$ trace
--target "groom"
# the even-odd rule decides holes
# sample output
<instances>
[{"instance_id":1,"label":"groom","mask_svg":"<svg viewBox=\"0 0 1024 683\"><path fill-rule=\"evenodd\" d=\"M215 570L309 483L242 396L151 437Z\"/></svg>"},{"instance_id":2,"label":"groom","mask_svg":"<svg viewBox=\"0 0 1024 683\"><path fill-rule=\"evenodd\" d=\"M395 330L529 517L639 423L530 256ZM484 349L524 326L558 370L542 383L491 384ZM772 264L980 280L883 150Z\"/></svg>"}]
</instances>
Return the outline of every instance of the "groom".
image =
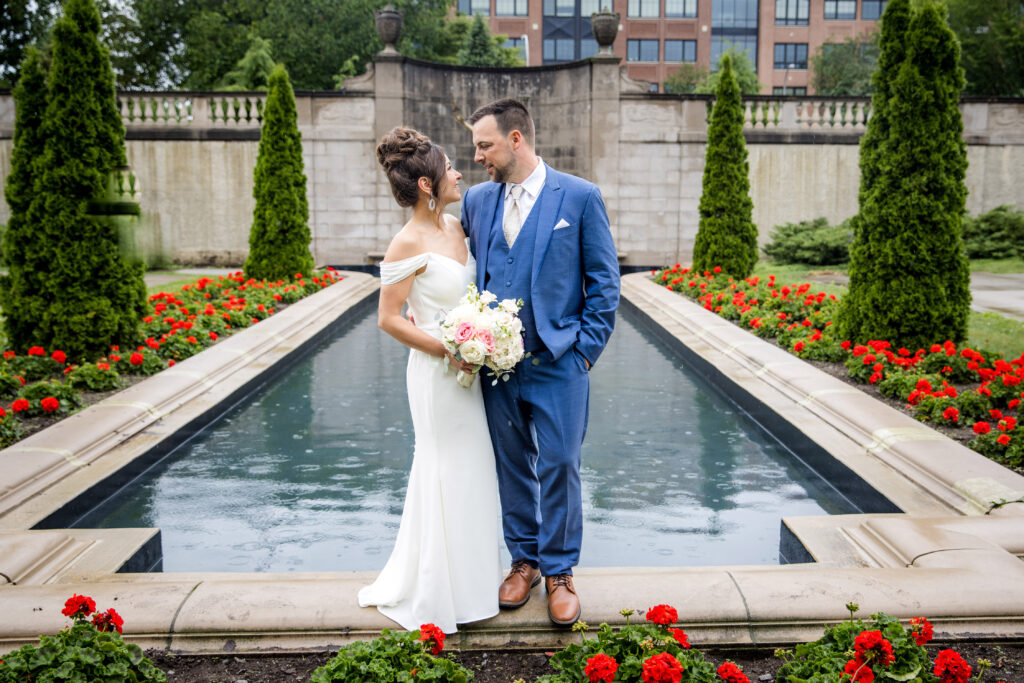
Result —
<instances>
[{"instance_id":1,"label":"groom","mask_svg":"<svg viewBox=\"0 0 1024 683\"><path fill-rule=\"evenodd\" d=\"M617 256L600 190L590 182L549 168L535 153L533 121L524 104L507 98L483 106L470 116L476 161L484 166L493 182L470 187L463 200L462 222L477 262L477 283L500 298L524 299L520 317L523 323L525 350L530 353L506 382L482 383L490 433L495 452L505 540L514 562L498 593L500 607L518 608L528 601L531 589L545 576L549 616L556 625L571 625L580 618L580 603L573 584L572 571L579 559L582 531L580 452L588 417L589 370L603 350L612 331L619 298L619 276Z\"/></svg>"}]
</instances>

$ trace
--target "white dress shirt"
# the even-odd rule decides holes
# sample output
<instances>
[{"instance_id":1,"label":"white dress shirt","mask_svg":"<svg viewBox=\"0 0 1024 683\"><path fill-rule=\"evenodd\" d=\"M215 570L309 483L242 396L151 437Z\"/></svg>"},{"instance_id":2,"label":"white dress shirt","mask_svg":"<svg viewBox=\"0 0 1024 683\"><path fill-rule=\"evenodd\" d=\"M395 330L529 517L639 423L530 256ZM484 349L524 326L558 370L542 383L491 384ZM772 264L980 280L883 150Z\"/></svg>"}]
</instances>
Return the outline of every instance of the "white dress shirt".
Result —
<instances>
[{"instance_id":1,"label":"white dress shirt","mask_svg":"<svg viewBox=\"0 0 1024 683\"><path fill-rule=\"evenodd\" d=\"M523 191L518 200L520 215L520 226L524 225L544 185L546 178L546 168L542 160L538 156L539 163L532 173L521 184ZM512 202L510 195L513 183L505 182L504 192L503 224L507 221Z\"/></svg>"}]
</instances>

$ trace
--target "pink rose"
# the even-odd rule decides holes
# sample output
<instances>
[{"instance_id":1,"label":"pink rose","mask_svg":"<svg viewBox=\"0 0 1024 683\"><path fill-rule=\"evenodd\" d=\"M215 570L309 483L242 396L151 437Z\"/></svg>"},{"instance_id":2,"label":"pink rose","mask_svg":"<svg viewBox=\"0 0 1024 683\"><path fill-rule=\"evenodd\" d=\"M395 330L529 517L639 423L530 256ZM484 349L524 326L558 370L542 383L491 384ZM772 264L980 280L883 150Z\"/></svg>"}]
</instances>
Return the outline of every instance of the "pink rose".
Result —
<instances>
[{"instance_id":1,"label":"pink rose","mask_svg":"<svg viewBox=\"0 0 1024 683\"><path fill-rule=\"evenodd\" d=\"M472 338L474 334L475 330L474 326L469 321L462 321L459 325L455 333L455 343L460 344Z\"/></svg>"},{"instance_id":2,"label":"pink rose","mask_svg":"<svg viewBox=\"0 0 1024 683\"><path fill-rule=\"evenodd\" d=\"M495 342L492 333L487 329L480 329L475 332L475 338L481 342L486 348L488 354L493 354L495 349Z\"/></svg>"}]
</instances>

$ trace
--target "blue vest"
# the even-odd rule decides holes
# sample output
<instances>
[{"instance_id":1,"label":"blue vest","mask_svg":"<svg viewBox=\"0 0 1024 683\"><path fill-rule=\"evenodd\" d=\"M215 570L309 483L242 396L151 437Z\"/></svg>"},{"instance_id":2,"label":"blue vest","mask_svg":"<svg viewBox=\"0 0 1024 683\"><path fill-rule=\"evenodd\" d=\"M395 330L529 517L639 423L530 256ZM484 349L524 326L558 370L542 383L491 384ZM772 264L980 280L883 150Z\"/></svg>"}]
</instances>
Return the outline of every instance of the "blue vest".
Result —
<instances>
[{"instance_id":1,"label":"blue vest","mask_svg":"<svg viewBox=\"0 0 1024 683\"><path fill-rule=\"evenodd\" d=\"M536 354L546 349L537 332L530 294L531 280L539 201L534 205L520 231L512 248L508 247L503 231L504 196L498 207L490 234L484 288L496 295L499 301L507 298L524 300L524 304L518 315L523 324L525 350Z\"/></svg>"}]
</instances>

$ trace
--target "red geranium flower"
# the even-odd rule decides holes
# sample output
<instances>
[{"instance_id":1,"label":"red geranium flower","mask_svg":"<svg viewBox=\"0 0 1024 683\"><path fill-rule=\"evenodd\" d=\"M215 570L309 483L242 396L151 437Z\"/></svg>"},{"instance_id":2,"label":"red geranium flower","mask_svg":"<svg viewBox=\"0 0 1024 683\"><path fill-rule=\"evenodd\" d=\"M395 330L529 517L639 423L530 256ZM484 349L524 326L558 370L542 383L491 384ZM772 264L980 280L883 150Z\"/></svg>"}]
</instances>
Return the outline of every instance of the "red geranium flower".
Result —
<instances>
[{"instance_id":1,"label":"red geranium flower","mask_svg":"<svg viewBox=\"0 0 1024 683\"><path fill-rule=\"evenodd\" d=\"M952 406L945 409L942 414L944 419L955 422L959 420L959 410Z\"/></svg>"},{"instance_id":2,"label":"red geranium flower","mask_svg":"<svg viewBox=\"0 0 1024 683\"><path fill-rule=\"evenodd\" d=\"M29 348L27 353L31 356L46 356L45 351L43 347L39 346L34 346Z\"/></svg>"},{"instance_id":3,"label":"red geranium flower","mask_svg":"<svg viewBox=\"0 0 1024 683\"><path fill-rule=\"evenodd\" d=\"M144 361L144 357L141 353L137 352L133 352L129 358L130 365L136 366L141 365Z\"/></svg>"},{"instance_id":4,"label":"red geranium flower","mask_svg":"<svg viewBox=\"0 0 1024 683\"><path fill-rule=\"evenodd\" d=\"M618 668L618 664L615 659L604 653L599 653L588 659L584 671L587 676L590 683L612 683Z\"/></svg>"},{"instance_id":5,"label":"red geranium flower","mask_svg":"<svg viewBox=\"0 0 1024 683\"><path fill-rule=\"evenodd\" d=\"M46 412L52 413L59 409L60 404L58 400L54 397L50 396L42 399L40 403L42 409Z\"/></svg>"},{"instance_id":6,"label":"red geranium flower","mask_svg":"<svg viewBox=\"0 0 1024 683\"><path fill-rule=\"evenodd\" d=\"M96 606L94 600L89 597L75 594L66 601L62 614L68 617L74 618L79 617L86 617L96 611Z\"/></svg>"},{"instance_id":7,"label":"red geranium flower","mask_svg":"<svg viewBox=\"0 0 1024 683\"><path fill-rule=\"evenodd\" d=\"M888 667L894 660L893 650L890 642L882 636L881 631L863 631L855 638L854 648L859 658L870 663L877 663L884 667Z\"/></svg>"},{"instance_id":8,"label":"red geranium flower","mask_svg":"<svg viewBox=\"0 0 1024 683\"><path fill-rule=\"evenodd\" d=\"M92 618L93 625L101 632L115 630L119 633L123 633L122 629L124 621L114 609L110 608L105 612L94 614Z\"/></svg>"},{"instance_id":9,"label":"red geranium flower","mask_svg":"<svg viewBox=\"0 0 1024 683\"><path fill-rule=\"evenodd\" d=\"M973 431L977 434L981 435L989 433L991 429L990 423L984 421L980 421L975 423L973 427Z\"/></svg>"},{"instance_id":10,"label":"red geranium flower","mask_svg":"<svg viewBox=\"0 0 1024 683\"><path fill-rule=\"evenodd\" d=\"M933 674L940 678L941 683L967 683L972 673L972 669L960 655L951 649L947 649L939 652L935 659Z\"/></svg>"},{"instance_id":11,"label":"red geranium flower","mask_svg":"<svg viewBox=\"0 0 1024 683\"><path fill-rule=\"evenodd\" d=\"M915 617L910 620L912 632L912 637L919 646L923 646L931 640L933 636L933 625L924 617Z\"/></svg>"},{"instance_id":12,"label":"red geranium flower","mask_svg":"<svg viewBox=\"0 0 1024 683\"><path fill-rule=\"evenodd\" d=\"M679 683L682 677L683 667L675 657L665 651L651 657L643 662L642 675L642 683Z\"/></svg>"},{"instance_id":13,"label":"red geranium flower","mask_svg":"<svg viewBox=\"0 0 1024 683\"><path fill-rule=\"evenodd\" d=\"M102 371L106 371L110 370L110 365L107 363L102 362L98 362L96 365L98 369Z\"/></svg>"},{"instance_id":14,"label":"red geranium flower","mask_svg":"<svg viewBox=\"0 0 1024 683\"><path fill-rule=\"evenodd\" d=\"M669 629L670 633L677 642L682 648L686 649L690 648L687 634L683 630L679 629Z\"/></svg>"},{"instance_id":15,"label":"red geranium flower","mask_svg":"<svg viewBox=\"0 0 1024 683\"><path fill-rule=\"evenodd\" d=\"M29 409L30 405L28 400L23 398L19 398L14 401L11 405L11 410L15 413L22 412Z\"/></svg>"},{"instance_id":16,"label":"red geranium flower","mask_svg":"<svg viewBox=\"0 0 1024 683\"><path fill-rule=\"evenodd\" d=\"M421 625L420 630L421 634L417 640L425 641L429 644L432 644L431 653L436 656L442 653L445 636L441 629L431 623Z\"/></svg>"},{"instance_id":17,"label":"red geranium flower","mask_svg":"<svg viewBox=\"0 0 1024 683\"><path fill-rule=\"evenodd\" d=\"M798 341L794 344L793 348L794 352L798 353L802 351L805 347L805 345L803 341Z\"/></svg>"},{"instance_id":18,"label":"red geranium flower","mask_svg":"<svg viewBox=\"0 0 1024 683\"><path fill-rule=\"evenodd\" d=\"M6 350L3 354L4 360L8 360L15 357L16 355L15 351L10 350Z\"/></svg>"},{"instance_id":19,"label":"red geranium flower","mask_svg":"<svg viewBox=\"0 0 1024 683\"><path fill-rule=\"evenodd\" d=\"M1000 445L1007 446L1011 442L1011 438L1005 433L999 436L996 440Z\"/></svg>"},{"instance_id":20,"label":"red geranium flower","mask_svg":"<svg viewBox=\"0 0 1024 683\"><path fill-rule=\"evenodd\" d=\"M209 335L210 339L216 341L218 338L217 332L211 331L210 330Z\"/></svg>"},{"instance_id":21,"label":"red geranium flower","mask_svg":"<svg viewBox=\"0 0 1024 683\"><path fill-rule=\"evenodd\" d=\"M849 681L852 683L872 683L874 679L874 673L868 664L855 659L848 661L845 666L841 681Z\"/></svg>"},{"instance_id":22,"label":"red geranium flower","mask_svg":"<svg viewBox=\"0 0 1024 683\"><path fill-rule=\"evenodd\" d=\"M51 354L51 358L57 362L63 364L66 360L66 355L63 351L57 350Z\"/></svg>"},{"instance_id":23,"label":"red geranium flower","mask_svg":"<svg viewBox=\"0 0 1024 683\"><path fill-rule=\"evenodd\" d=\"M677 621L678 616L676 609L671 606L662 604L649 608L646 614L646 620L662 626L667 626Z\"/></svg>"},{"instance_id":24,"label":"red geranium flower","mask_svg":"<svg viewBox=\"0 0 1024 683\"><path fill-rule=\"evenodd\" d=\"M717 669L717 673L720 678L727 683L750 683L749 679L736 664L729 662L725 662Z\"/></svg>"}]
</instances>

